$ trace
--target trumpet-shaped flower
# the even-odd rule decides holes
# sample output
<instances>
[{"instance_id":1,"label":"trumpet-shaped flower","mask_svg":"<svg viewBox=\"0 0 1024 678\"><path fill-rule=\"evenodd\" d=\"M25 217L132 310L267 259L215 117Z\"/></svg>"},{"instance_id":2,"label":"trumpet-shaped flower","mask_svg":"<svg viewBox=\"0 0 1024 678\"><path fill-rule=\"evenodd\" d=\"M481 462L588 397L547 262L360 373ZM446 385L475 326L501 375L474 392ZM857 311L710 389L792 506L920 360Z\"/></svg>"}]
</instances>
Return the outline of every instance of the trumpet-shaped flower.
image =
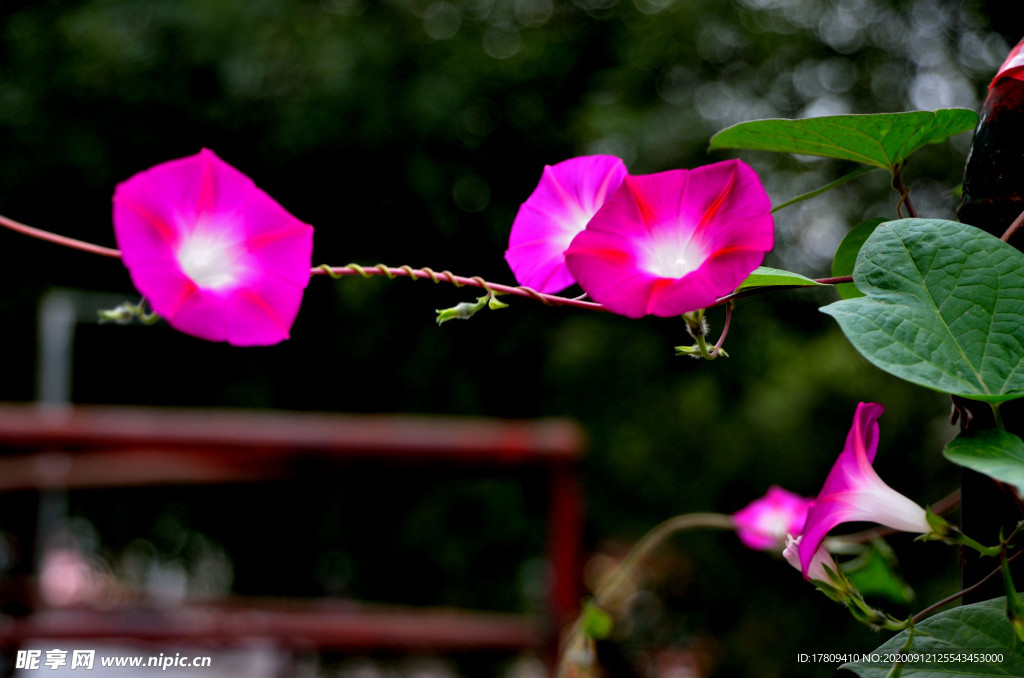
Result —
<instances>
[{"instance_id":1,"label":"trumpet-shaped flower","mask_svg":"<svg viewBox=\"0 0 1024 678\"><path fill-rule=\"evenodd\" d=\"M844 448L827 477L823 488L810 507L799 545L800 560L805 577L809 577L809 568L827 533L841 523L857 521L874 522L896 530L926 534L932 531L923 508L884 483L872 467L878 444L878 419L884 410L882 405L875 403L859 403Z\"/></svg>"},{"instance_id":2,"label":"trumpet-shaped flower","mask_svg":"<svg viewBox=\"0 0 1024 678\"><path fill-rule=\"evenodd\" d=\"M573 238L582 230L604 202L618 187L626 175L626 169L622 160L614 156L596 155L573 158L545 168L538 186L521 207L513 223L505 257L519 283L545 293L558 293L575 283L566 265L564 255Z\"/></svg>"},{"instance_id":3,"label":"trumpet-shaped flower","mask_svg":"<svg viewBox=\"0 0 1024 678\"><path fill-rule=\"evenodd\" d=\"M206 149L196 155L159 164L132 177L117 186L113 201L113 219L116 238L133 283L158 315L179 331L212 341L225 341L239 346L276 344L288 337L310 277L313 227L292 216L243 174Z\"/></svg>"},{"instance_id":4,"label":"trumpet-shaped flower","mask_svg":"<svg viewBox=\"0 0 1024 678\"><path fill-rule=\"evenodd\" d=\"M780 487L771 486L765 496L752 502L732 516L733 522L740 540L750 548L758 550L772 550L783 547L786 543L787 535L800 533L805 523L811 499L802 497Z\"/></svg>"},{"instance_id":5,"label":"trumpet-shaped flower","mask_svg":"<svg viewBox=\"0 0 1024 678\"><path fill-rule=\"evenodd\" d=\"M770 200L754 170L739 160L730 160L690 170L675 170L652 175L628 176L572 242L565 255L569 270L588 295L611 311L634 318L649 314L666 317L679 315L707 307L731 292L759 265L774 243Z\"/></svg>"}]
</instances>

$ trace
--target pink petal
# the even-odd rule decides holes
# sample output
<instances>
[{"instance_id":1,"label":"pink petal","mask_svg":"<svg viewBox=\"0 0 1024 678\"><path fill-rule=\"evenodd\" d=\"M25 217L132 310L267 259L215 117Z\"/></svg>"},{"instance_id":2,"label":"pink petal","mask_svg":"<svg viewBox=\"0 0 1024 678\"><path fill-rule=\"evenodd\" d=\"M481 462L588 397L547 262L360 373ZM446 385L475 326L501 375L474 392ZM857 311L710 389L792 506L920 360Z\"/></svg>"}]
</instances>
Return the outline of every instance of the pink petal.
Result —
<instances>
[{"instance_id":1,"label":"pink petal","mask_svg":"<svg viewBox=\"0 0 1024 678\"><path fill-rule=\"evenodd\" d=\"M990 84L990 88L1000 80L1007 77L1019 80L1024 80L1024 40L1021 40L1010 52L1004 62L1000 67Z\"/></svg>"},{"instance_id":2,"label":"pink petal","mask_svg":"<svg viewBox=\"0 0 1024 678\"><path fill-rule=\"evenodd\" d=\"M719 298L732 292L761 262L773 243L773 222L770 212L770 201L754 171L739 160L731 160L691 170L677 170L652 175L627 177L572 243L564 255L570 271L587 294L613 312L632 317L645 315L674 316L709 306Z\"/></svg>"},{"instance_id":3,"label":"pink petal","mask_svg":"<svg viewBox=\"0 0 1024 678\"><path fill-rule=\"evenodd\" d=\"M777 548L785 544L787 535L801 533L805 523L810 500L777 486L771 486L764 497L752 502L732 516L738 537L749 547L758 550L768 550Z\"/></svg>"},{"instance_id":4,"label":"pink petal","mask_svg":"<svg viewBox=\"0 0 1024 678\"><path fill-rule=\"evenodd\" d=\"M625 164L617 157L602 155L573 158L545 168L538 186L520 209L513 224L505 257L519 283L545 293L557 293L572 285L574 281L565 264L564 253L575 235L580 232L609 195L618 187L626 173Z\"/></svg>"},{"instance_id":5,"label":"pink petal","mask_svg":"<svg viewBox=\"0 0 1024 678\"><path fill-rule=\"evenodd\" d=\"M114 198L114 229L123 260L136 286L157 313L180 331L213 341L225 341L237 345L267 345L287 338L310 276L313 228L293 217L246 176L220 159L206 148L196 155L164 163L137 174L117 186Z\"/></svg>"}]
</instances>

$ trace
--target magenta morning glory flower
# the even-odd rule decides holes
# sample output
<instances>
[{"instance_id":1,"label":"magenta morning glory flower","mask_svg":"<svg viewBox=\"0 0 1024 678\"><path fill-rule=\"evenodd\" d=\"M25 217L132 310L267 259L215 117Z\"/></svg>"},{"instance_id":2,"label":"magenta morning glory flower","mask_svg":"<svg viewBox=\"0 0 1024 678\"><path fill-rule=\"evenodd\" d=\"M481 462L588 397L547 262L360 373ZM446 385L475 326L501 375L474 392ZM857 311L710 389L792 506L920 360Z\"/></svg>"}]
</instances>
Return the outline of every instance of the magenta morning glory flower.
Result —
<instances>
[{"instance_id":1,"label":"magenta morning glory flower","mask_svg":"<svg viewBox=\"0 0 1024 678\"><path fill-rule=\"evenodd\" d=\"M896 530L926 534L932 531L926 519L925 509L885 484L872 467L878 444L878 419L884 410L882 405L875 403L859 403L843 450L827 477L823 488L808 510L807 520L802 533L799 554L803 573L807 578L812 559L829 531L843 522L864 521L877 523Z\"/></svg>"},{"instance_id":2,"label":"magenta morning glory flower","mask_svg":"<svg viewBox=\"0 0 1024 678\"><path fill-rule=\"evenodd\" d=\"M752 502L731 516L738 536L748 547L758 550L772 550L780 548L786 544L787 535L800 533L803 529L811 499L802 497L780 487L771 486L765 496Z\"/></svg>"},{"instance_id":3,"label":"magenta morning glory flower","mask_svg":"<svg viewBox=\"0 0 1024 678\"><path fill-rule=\"evenodd\" d=\"M163 163L137 174L117 186L113 200L113 218L116 239L132 281L154 310L177 330L211 341L224 341L241 346L275 344L287 338L310 278L313 228L290 214L242 173L205 148L196 155Z\"/></svg>"},{"instance_id":4,"label":"magenta morning glory flower","mask_svg":"<svg viewBox=\"0 0 1024 678\"><path fill-rule=\"evenodd\" d=\"M620 184L627 173L623 160L613 156L595 155L573 158L545 168L538 186L521 207L513 223L508 247L505 256L519 284L533 288L542 293L558 293L575 283L565 263L564 253L573 239L585 226L598 209Z\"/></svg>"},{"instance_id":5,"label":"magenta morning glory flower","mask_svg":"<svg viewBox=\"0 0 1024 678\"><path fill-rule=\"evenodd\" d=\"M613 312L635 318L645 315L674 316L704 308L733 291L762 261L765 253L773 247L773 223L770 200L754 170L737 159L688 170L676 170L650 175L628 176L566 250L565 258L572 275L589 296Z\"/></svg>"}]
</instances>

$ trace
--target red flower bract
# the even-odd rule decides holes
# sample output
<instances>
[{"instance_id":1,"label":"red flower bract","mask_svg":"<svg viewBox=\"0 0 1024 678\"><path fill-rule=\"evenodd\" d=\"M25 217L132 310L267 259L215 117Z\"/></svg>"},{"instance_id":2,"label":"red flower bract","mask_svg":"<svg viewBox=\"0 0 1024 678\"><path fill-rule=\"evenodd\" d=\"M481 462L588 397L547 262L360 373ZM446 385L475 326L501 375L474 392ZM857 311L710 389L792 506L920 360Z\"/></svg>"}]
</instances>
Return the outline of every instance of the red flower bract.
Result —
<instances>
[{"instance_id":1,"label":"red flower bract","mask_svg":"<svg viewBox=\"0 0 1024 678\"><path fill-rule=\"evenodd\" d=\"M205 148L196 155L160 164L133 176L115 188L113 216L116 239L133 282L157 314L179 331L212 341L224 341L241 346L276 344L288 337L310 277L313 227L293 217L242 173Z\"/></svg>"},{"instance_id":2,"label":"red flower bract","mask_svg":"<svg viewBox=\"0 0 1024 678\"><path fill-rule=\"evenodd\" d=\"M691 312L712 305L717 299L730 293L762 262L765 253L774 245L770 200L753 169L736 159L689 170L675 170L652 175L628 176L572 242L565 255L570 272L588 295L611 311L634 318L649 314L666 317Z\"/></svg>"}]
</instances>

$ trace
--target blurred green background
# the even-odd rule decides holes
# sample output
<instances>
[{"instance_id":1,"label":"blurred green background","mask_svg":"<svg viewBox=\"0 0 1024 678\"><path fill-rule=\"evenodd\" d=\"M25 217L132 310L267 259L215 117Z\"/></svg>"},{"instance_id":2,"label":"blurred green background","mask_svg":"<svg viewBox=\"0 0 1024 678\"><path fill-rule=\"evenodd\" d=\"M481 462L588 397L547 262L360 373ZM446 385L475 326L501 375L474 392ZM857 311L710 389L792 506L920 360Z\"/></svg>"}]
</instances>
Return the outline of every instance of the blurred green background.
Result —
<instances>
[{"instance_id":1,"label":"blurred green background","mask_svg":"<svg viewBox=\"0 0 1024 678\"><path fill-rule=\"evenodd\" d=\"M619 154L634 174L690 167L733 156L705 151L712 133L748 119L980 106L988 81L1024 28L1012 22L1012 3L953 0L247 0L1 0L0 16L0 213L38 227L113 247L109 202L116 183L149 166L210 147L316 230L314 263L408 264L512 283L503 255L512 220L546 165L589 152ZM511 308L436 327L433 310L475 298L473 291L421 282L313 279L289 342L271 348L235 349L182 336L165 327L81 327L76 345L75 402L577 418L592 436L585 469L588 549L615 552L665 517L692 511L734 512L775 484L813 496L838 453L858 400L885 403L878 469L893 486L925 504L956 489L959 473L941 459L941 446L950 436L948 399L898 382L865 363L817 308L832 299L832 291L786 293L740 303L728 341L729 359L706 364L673 356L672 346L688 342L680 320L639 321L512 300ZM70 505L85 542L115 561L141 539L153 553L188 564L207 556L223 564L213 589L297 595L358 594L373 598L515 609L528 606L529 573L511 552L540 542L542 522L515 482L380 477L378 488L402 499L387 509L359 499L360 486L296 489L250 517L244 528L214 507L243 498L201 490L81 497ZM883 642L814 590L781 560L746 550L728 533L675 539L654 568L630 635L612 649L616 675L655 676L658 651L692 653L707 676L828 676L832 669L795 663L797 652L860 652ZM120 263L58 247L0 231L1 402L35 398L36 304L50 286L135 294ZM863 218L895 216L895 196L881 172L776 214L777 247L765 263L823 277L842 234ZM904 174L921 215L952 218L970 134L915 155ZM747 152L776 203L829 182L851 168L839 162ZM957 555L952 549L892 539L921 607L957 588ZM449 534L451 520L469 507L495 519L468 526L461 541ZM400 560L409 556L428 577L365 566L361 559ZM116 508L144 501L155 510L127 517ZM267 571L238 569L255 558Z\"/></svg>"}]
</instances>

